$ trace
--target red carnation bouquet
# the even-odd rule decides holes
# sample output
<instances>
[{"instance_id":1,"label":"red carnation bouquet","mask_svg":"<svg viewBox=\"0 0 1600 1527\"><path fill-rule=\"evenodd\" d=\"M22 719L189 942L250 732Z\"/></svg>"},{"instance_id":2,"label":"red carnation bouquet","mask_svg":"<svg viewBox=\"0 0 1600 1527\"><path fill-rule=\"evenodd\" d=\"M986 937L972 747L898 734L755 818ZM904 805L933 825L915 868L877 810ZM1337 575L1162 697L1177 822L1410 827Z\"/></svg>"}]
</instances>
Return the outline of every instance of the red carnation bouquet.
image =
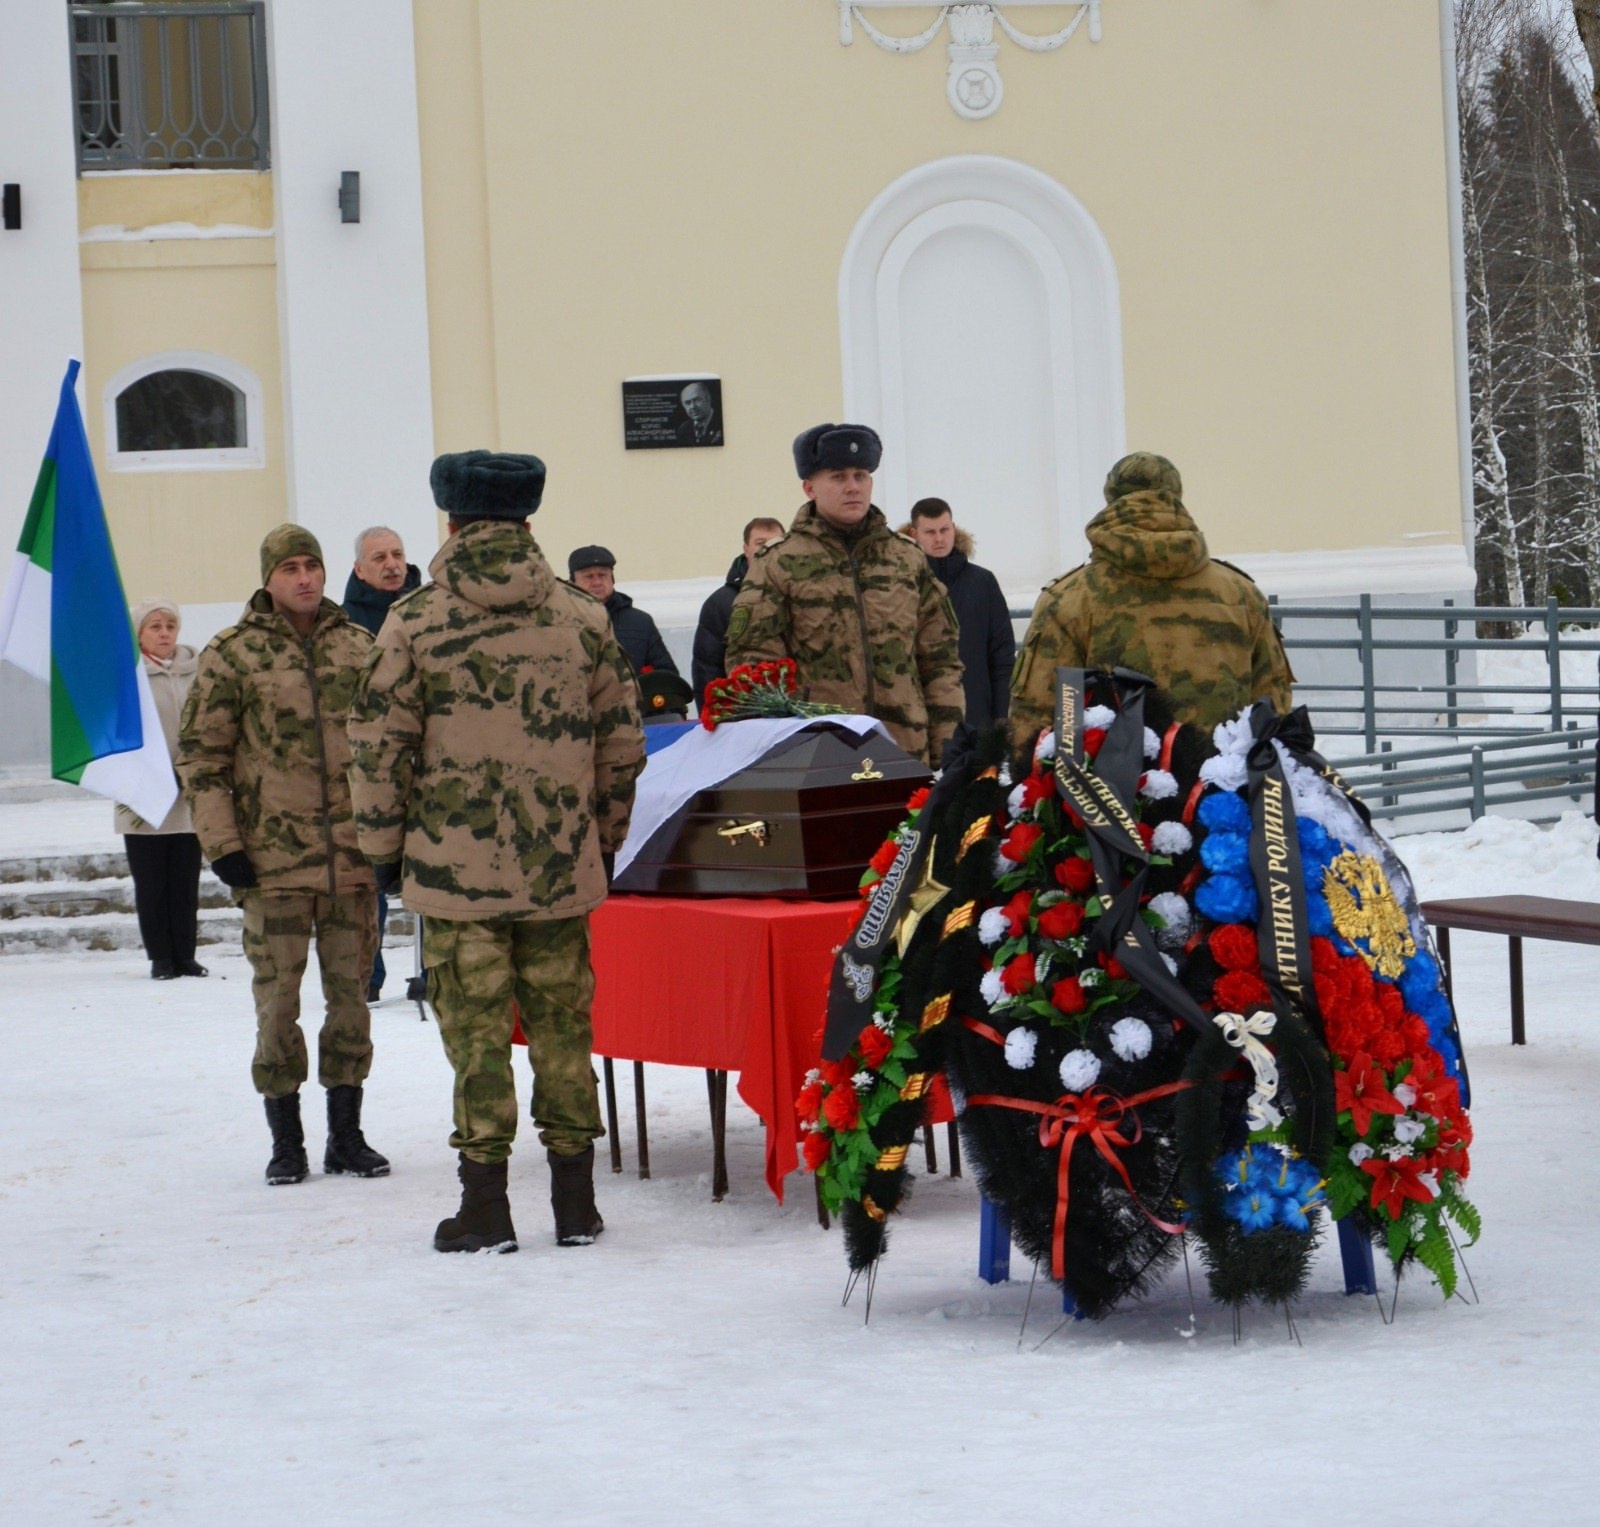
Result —
<instances>
[{"instance_id":1,"label":"red carnation bouquet","mask_svg":"<svg viewBox=\"0 0 1600 1527\"><path fill-rule=\"evenodd\" d=\"M708 731L727 721L760 718L809 717L843 713L840 706L803 700L799 697L796 665L793 659L784 658L737 666L726 677L712 680L707 684L700 708L700 722Z\"/></svg>"}]
</instances>

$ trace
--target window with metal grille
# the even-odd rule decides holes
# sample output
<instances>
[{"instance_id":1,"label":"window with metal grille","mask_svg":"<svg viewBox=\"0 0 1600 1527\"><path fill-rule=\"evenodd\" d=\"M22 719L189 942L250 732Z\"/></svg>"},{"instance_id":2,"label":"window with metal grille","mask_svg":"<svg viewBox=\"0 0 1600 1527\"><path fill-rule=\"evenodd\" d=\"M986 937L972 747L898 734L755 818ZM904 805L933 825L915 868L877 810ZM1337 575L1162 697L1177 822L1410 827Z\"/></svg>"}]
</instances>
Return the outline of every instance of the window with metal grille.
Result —
<instances>
[{"instance_id":1,"label":"window with metal grille","mask_svg":"<svg viewBox=\"0 0 1600 1527\"><path fill-rule=\"evenodd\" d=\"M101 0L97 3L69 3L79 171L137 168L268 168L266 49L263 0L167 0Z\"/></svg>"}]
</instances>

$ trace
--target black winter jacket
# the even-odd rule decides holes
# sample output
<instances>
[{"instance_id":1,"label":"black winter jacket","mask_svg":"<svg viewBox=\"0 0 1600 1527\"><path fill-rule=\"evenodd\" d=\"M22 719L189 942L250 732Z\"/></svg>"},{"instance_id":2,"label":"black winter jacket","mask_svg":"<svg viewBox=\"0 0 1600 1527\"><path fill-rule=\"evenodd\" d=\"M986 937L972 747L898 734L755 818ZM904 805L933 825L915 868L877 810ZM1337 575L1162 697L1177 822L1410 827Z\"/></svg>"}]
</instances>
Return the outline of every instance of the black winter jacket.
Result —
<instances>
[{"instance_id":1,"label":"black winter jacket","mask_svg":"<svg viewBox=\"0 0 1600 1527\"><path fill-rule=\"evenodd\" d=\"M420 587L422 582L418 566L407 563L405 581L398 590L391 592L378 589L360 579L353 570L348 579L342 607L349 620L376 636L394 602Z\"/></svg>"},{"instance_id":2,"label":"black winter jacket","mask_svg":"<svg viewBox=\"0 0 1600 1527\"><path fill-rule=\"evenodd\" d=\"M962 661L967 723L980 729L1009 714L1010 680L1015 654L1015 639L1006 601L993 573L971 562L959 542L968 538L960 534L957 547L946 558L929 559L930 568L947 589L959 624L959 648Z\"/></svg>"},{"instance_id":3,"label":"black winter jacket","mask_svg":"<svg viewBox=\"0 0 1600 1527\"><path fill-rule=\"evenodd\" d=\"M692 679L697 703L703 700L706 686L711 680L725 676L726 633L733 604L747 570L747 560L741 552L731 564L724 585L713 592L703 604L693 644Z\"/></svg>"},{"instance_id":4,"label":"black winter jacket","mask_svg":"<svg viewBox=\"0 0 1600 1527\"><path fill-rule=\"evenodd\" d=\"M635 607L630 596L614 590L604 603L611 620L615 636L638 674L648 668L653 671L678 672L652 617Z\"/></svg>"}]
</instances>

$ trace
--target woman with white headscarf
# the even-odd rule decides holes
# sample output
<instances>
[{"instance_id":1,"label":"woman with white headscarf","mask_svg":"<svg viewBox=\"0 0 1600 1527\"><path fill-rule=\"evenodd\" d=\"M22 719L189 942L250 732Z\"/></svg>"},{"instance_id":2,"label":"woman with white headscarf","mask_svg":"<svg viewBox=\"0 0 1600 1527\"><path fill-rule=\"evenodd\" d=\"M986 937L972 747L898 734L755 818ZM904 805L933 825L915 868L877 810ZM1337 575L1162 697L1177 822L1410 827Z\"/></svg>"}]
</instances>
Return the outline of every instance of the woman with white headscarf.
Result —
<instances>
[{"instance_id":1,"label":"woman with white headscarf","mask_svg":"<svg viewBox=\"0 0 1600 1527\"><path fill-rule=\"evenodd\" d=\"M154 827L123 805L116 809L116 830L123 835L134 888L140 934L156 980L209 974L195 959L201 853L187 804L180 794L164 820ZM175 602L157 597L135 606L130 614L170 756L176 758L180 717L197 669L197 655L191 647L177 643L181 617Z\"/></svg>"}]
</instances>

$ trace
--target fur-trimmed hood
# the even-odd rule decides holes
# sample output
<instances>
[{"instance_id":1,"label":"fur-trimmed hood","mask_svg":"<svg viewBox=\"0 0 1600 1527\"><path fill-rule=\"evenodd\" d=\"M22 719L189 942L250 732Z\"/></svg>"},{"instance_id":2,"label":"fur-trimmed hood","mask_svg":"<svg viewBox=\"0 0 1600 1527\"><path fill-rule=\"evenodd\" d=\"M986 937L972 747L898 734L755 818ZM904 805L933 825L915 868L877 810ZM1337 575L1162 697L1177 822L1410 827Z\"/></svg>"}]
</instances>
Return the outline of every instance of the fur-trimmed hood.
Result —
<instances>
[{"instance_id":1,"label":"fur-trimmed hood","mask_svg":"<svg viewBox=\"0 0 1600 1527\"><path fill-rule=\"evenodd\" d=\"M975 550L975 541L969 532L957 524L955 530L954 545L953 549L960 552L970 560ZM897 528L900 534L913 538L913 522L909 519Z\"/></svg>"}]
</instances>

